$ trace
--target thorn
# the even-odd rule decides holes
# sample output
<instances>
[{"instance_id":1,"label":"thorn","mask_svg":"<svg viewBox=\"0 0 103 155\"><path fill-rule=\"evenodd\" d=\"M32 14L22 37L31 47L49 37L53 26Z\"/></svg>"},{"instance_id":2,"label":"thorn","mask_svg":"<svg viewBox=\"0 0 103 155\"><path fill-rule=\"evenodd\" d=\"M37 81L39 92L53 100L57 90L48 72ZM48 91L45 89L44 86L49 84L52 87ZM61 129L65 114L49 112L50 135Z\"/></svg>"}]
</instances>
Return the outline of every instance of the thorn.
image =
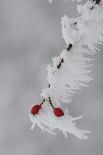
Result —
<instances>
[{"instance_id":1,"label":"thorn","mask_svg":"<svg viewBox=\"0 0 103 155\"><path fill-rule=\"evenodd\" d=\"M76 22L72 23L75 25L78 23Z\"/></svg>"},{"instance_id":2,"label":"thorn","mask_svg":"<svg viewBox=\"0 0 103 155\"><path fill-rule=\"evenodd\" d=\"M67 51L68 51L72 48L72 44L69 44L68 48L67 46Z\"/></svg>"},{"instance_id":3,"label":"thorn","mask_svg":"<svg viewBox=\"0 0 103 155\"><path fill-rule=\"evenodd\" d=\"M45 102L45 99L43 99L43 102Z\"/></svg>"},{"instance_id":4,"label":"thorn","mask_svg":"<svg viewBox=\"0 0 103 155\"><path fill-rule=\"evenodd\" d=\"M58 70L61 66L61 61L57 66Z\"/></svg>"},{"instance_id":5,"label":"thorn","mask_svg":"<svg viewBox=\"0 0 103 155\"><path fill-rule=\"evenodd\" d=\"M90 10L94 9L93 5L90 9L92 9Z\"/></svg>"}]
</instances>

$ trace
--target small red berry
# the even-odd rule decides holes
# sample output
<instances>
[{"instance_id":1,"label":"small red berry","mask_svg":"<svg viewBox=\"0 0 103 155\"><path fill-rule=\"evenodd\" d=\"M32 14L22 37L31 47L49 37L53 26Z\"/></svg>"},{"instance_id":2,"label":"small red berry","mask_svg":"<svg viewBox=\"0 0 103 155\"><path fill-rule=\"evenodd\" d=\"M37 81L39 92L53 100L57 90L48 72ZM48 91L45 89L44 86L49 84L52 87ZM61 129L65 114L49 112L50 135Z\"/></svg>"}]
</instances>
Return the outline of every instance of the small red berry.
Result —
<instances>
[{"instance_id":1,"label":"small red berry","mask_svg":"<svg viewBox=\"0 0 103 155\"><path fill-rule=\"evenodd\" d=\"M60 117L64 115L64 113L62 109L60 108L54 108L54 112L55 116Z\"/></svg>"},{"instance_id":2,"label":"small red berry","mask_svg":"<svg viewBox=\"0 0 103 155\"><path fill-rule=\"evenodd\" d=\"M40 109L41 109L41 105L34 105L31 109L31 113L34 115L38 114Z\"/></svg>"}]
</instances>

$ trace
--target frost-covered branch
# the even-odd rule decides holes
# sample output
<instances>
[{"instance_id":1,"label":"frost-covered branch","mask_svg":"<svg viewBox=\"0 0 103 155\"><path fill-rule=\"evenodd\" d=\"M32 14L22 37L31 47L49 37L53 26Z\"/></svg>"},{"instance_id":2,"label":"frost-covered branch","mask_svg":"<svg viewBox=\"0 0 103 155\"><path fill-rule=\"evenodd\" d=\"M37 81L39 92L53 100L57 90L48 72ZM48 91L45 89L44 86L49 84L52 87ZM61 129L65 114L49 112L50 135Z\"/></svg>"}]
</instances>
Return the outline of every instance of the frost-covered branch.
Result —
<instances>
[{"instance_id":1,"label":"frost-covered branch","mask_svg":"<svg viewBox=\"0 0 103 155\"><path fill-rule=\"evenodd\" d=\"M61 21L62 27L62 35L66 44L67 44L67 48L62 51L59 56L53 58L52 60L53 64L48 65L47 69L48 73L47 79L48 85L47 83L48 86L43 89L41 95L41 97L43 101L38 105L33 106L31 111L30 118L33 124L32 128L34 128L36 124L43 130L41 131L47 131L50 133L55 134L57 129L61 130L67 137L67 133L69 133L73 134L82 139L87 139L87 138L85 134L89 132L77 128L74 121L77 119L72 117L67 113L62 110L61 106L65 103L70 103L72 99L72 96L77 92L75 91L81 90L83 86L88 86L88 82L92 80L91 76L90 75L90 71L89 66L91 66L91 59L92 61L91 55L92 55L98 51L97 45L103 43L103 1L101 0L89 0L83 5L77 5L77 9L80 15L78 18L70 18L65 15L63 16Z\"/></svg>"}]
</instances>

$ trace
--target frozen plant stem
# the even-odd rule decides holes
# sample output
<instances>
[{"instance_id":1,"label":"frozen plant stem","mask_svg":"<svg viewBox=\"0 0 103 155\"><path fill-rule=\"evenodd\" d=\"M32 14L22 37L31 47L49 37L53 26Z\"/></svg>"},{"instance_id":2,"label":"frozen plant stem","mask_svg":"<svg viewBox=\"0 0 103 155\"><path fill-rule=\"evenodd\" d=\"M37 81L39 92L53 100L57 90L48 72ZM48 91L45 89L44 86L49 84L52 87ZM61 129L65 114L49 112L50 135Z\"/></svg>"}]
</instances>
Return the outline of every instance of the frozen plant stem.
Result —
<instances>
[{"instance_id":1,"label":"frozen plant stem","mask_svg":"<svg viewBox=\"0 0 103 155\"><path fill-rule=\"evenodd\" d=\"M69 132L70 133L81 139L87 139L86 133L90 133L90 132L76 127L75 121L81 118L81 116L73 118L73 117L68 114L68 112L64 112L60 107L61 104L70 103L72 100L72 96L84 86L87 86L87 83L91 81L92 79L90 75L90 70L88 69L91 65L90 63L92 59L91 60L91 55L92 55L99 50L97 47L98 44L102 44L103 42L103 0L88 0L85 4L81 5L77 5L77 10L80 15L78 18L70 18L67 16L65 14L61 21L62 27L62 36L67 46L67 48L62 51L59 56L52 58L53 64L48 65L47 69L48 73L47 78L48 86L43 89L41 94L41 98L43 98L43 99L42 103L33 106L31 111L30 118L31 122L33 123L32 128L32 129L37 125L40 127L43 132L46 131L50 133L55 135L57 130L57 129L63 132L66 138ZM55 102L55 106L53 105Z\"/></svg>"}]
</instances>

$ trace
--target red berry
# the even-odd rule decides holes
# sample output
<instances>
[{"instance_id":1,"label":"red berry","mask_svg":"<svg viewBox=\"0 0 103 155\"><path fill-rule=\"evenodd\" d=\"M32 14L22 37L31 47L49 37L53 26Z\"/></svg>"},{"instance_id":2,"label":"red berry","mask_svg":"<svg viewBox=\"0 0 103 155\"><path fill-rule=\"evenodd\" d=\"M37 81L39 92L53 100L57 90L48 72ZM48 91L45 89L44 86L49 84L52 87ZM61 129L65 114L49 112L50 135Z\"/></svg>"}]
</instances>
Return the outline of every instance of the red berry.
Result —
<instances>
[{"instance_id":1,"label":"red berry","mask_svg":"<svg viewBox=\"0 0 103 155\"><path fill-rule=\"evenodd\" d=\"M34 115L38 114L40 109L41 109L41 105L34 105L31 110L31 113Z\"/></svg>"},{"instance_id":2,"label":"red berry","mask_svg":"<svg viewBox=\"0 0 103 155\"><path fill-rule=\"evenodd\" d=\"M54 108L54 112L55 116L60 117L64 115L64 113L62 109L60 108Z\"/></svg>"}]
</instances>

